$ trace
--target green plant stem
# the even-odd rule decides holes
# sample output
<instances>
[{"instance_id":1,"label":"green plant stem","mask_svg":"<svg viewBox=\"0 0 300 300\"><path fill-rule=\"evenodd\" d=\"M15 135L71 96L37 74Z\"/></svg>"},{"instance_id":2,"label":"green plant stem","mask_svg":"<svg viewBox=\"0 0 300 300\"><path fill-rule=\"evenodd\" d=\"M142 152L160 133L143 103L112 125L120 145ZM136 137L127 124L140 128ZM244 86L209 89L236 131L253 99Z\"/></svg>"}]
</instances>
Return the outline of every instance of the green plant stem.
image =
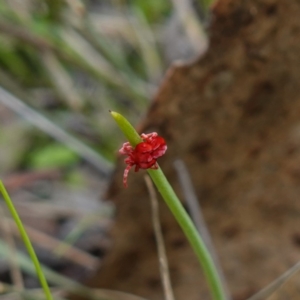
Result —
<instances>
[{"instance_id":1,"label":"green plant stem","mask_svg":"<svg viewBox=\"0 0 300 300\"><path fill-rule=\"evenodd\" d=\"M22 222L18 214L2 181L0 179L0 191L9 210L19 230L21 236L26 247L30 257L35 267L37 275L39 279L47 300L51 300L53 299L47 282L43 272L41 268L40 264L33 247L29 238L26 232Z\"/></svg>"},{"instance_id":2,"label":"green plant stem","mask_svg":"<svg viewBox=\"0 0 300 300\"><path fill-rule=\"evenodd\" d=\"M211 256L197 230L168 181L160 168L156 170L148 169L148 173L171 211L179 224L190 243L202 267L210 288L214 300L225 300L226 298L220 278ZM134 148L138 143L142 142L142 139L130 123L121 115L115 112L111 112L111 114L130 143Z\"/></svg>"},{"instance_id":3,"label":"green plant stem","mask_svg":"<svg viewBox=\"0 0 300 300\"><path fill-rule=\"evenodd\" d=\"M175 218L181 227L183 231L190 243L197 256L199 261L202 266L203 270L209 284L214 299L218 300L225 299L222 284L215 266L211 256L198 232L186 211L170 185L164 174L160 168L156 170L147 169L147 171Z\"/></svg>"}]
</instances>

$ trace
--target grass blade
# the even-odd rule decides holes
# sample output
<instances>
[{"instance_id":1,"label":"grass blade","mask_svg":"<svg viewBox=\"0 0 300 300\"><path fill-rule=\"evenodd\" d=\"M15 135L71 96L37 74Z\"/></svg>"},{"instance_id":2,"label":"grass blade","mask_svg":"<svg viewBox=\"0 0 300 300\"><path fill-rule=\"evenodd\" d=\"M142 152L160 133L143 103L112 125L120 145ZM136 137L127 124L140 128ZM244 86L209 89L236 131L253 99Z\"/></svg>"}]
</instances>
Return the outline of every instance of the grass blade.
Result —
<instances>
[{"instance_id":1,"label":"grass blade","mask_svg":"<svg viewBox=\"0 0 300 300\"><path fill-rule=\"evenodd\" d=\"M59 141L67 146L97 169L102 175L107 176L110 174L112 168L112 164L102 157L98 153L87 146L74 137L63 130L55 124L25 104L20 100L10 93L4 89L0 87L0 102L15 112L20 115L29 122L45 132L55 139Z\"/></svg>"},{"instance_id":2,"label":"grass blade","mask_svg":"<svg viewBox=\"0 0 300 300\"><path fill-rule=\"evenodd\" d=\"M296 264L283 274L280 276L267 286L257 293L246 300L265 300L269 297L285 283L294 275L300 270L300 262Z\"/></svg>"},{"instance_id":3,"label":"grass blade","mask_svg":"<svg viewBox=\"0 0 300 300\"><path fill-rule=\"evenodd\" d=\"M52 300L52 296L47 282L43 272L41 268L40 264L33 247L29 238L27 234L20 218L1 180L0 182L0 191L7 206L19 230L20 234L28 252L33 263L38 277L45 294L47 300Z\"/></svg>"}]
</instances>

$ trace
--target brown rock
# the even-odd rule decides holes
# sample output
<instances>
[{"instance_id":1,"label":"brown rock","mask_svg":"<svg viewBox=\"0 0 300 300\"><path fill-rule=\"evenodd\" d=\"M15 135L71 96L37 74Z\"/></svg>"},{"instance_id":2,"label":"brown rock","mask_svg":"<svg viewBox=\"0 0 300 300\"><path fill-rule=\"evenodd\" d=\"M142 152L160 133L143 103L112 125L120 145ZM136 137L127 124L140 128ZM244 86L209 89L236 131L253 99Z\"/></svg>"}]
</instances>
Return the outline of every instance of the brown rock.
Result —
<instances>
[{"instance_id":1,"label":"brown rock","mask_svg":"<svg viewBox=\"0 0 300 300\"><path fill-rule=\"evenodd\" d=\"M299 237L300 213L300 19L300 2L296 0L283 1L279 0L221 0L215 5L213 22L210 29L211 43L206 55L191 65L173 67L168 73L141 127L142 132L156 131L166 138L169 147L167 155L161 159L160 164L176 190L180 193L175 171L172 164L177 157L183 159L189 169L234 299L244 299L270 282L300 259ZM158 267L158 262L150 215L150 204L141 172L129 174L129 187L126 191L122 186L123 163L120 159L108 196L117 206L116 222L113 232L114 246L105 261L102 270L89 282L93 286L122 290L154 300L163 298ZM206 284L194 255L166 206L161 202L161 216L176 299L196 300L209 298Z\"/></svg>"}]
</instances>

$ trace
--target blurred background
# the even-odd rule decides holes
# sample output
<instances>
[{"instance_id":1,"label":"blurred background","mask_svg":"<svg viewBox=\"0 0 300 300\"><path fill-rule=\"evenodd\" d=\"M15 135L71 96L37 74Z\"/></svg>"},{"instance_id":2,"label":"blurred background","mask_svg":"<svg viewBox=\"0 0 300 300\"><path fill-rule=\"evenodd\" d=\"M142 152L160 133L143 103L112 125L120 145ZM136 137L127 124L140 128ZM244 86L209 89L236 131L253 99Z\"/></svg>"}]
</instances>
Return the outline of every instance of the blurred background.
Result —
<instances>
[{"instance_id":1,"label":"blurred background","mask_svg":"<svg viewBox=\"0 0 300 300\"><path fill-rule=\"evenodd\" d=\"M111 224L114 208L110 203L101 201L113 170L117 151L124 139L108 113L109 109L121 112L136 125L146 112L168 67L176 60L191 61L203 53L208 46L204 28L209 23L208 7L211 1L155 0L148 1L132 0L96 0L92 1L68 0L2 0L0 4L0 174L24 222L42 263L50 268L47 276L52 278L52 283L64 281L59 275L76 280L83 280L99 267L101 257L109 247L110 241L106 233ZM39 286L25 253L16 228L1 201L0 218L1 231L0 248L0 280L3 291L15 289L31 288Z\"/></svg>"}]
</instances>

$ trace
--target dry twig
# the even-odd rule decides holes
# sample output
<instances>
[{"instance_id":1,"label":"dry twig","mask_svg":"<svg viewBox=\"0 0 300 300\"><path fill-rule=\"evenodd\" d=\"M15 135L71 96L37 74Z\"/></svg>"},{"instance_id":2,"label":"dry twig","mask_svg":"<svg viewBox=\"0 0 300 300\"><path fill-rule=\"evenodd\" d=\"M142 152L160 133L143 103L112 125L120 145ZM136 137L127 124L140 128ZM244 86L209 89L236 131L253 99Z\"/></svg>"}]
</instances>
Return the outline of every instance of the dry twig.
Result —
<instances>
[{"instance_id":1,"label":"dry twig","mask_svg":"<svg viewBox=\"0 0 300 300\"><path fill-rule=\"evenodd\" d=\"M150 177L146 174L145 180L148 190L150 196L152 213L152 218L155 235L156 240L159 259L160 270L162 281L165 297L166 300L175 300L171 283L166 252L159 218L159 211L158 202L155 190Z\"/></svg>"}]
</instances>

